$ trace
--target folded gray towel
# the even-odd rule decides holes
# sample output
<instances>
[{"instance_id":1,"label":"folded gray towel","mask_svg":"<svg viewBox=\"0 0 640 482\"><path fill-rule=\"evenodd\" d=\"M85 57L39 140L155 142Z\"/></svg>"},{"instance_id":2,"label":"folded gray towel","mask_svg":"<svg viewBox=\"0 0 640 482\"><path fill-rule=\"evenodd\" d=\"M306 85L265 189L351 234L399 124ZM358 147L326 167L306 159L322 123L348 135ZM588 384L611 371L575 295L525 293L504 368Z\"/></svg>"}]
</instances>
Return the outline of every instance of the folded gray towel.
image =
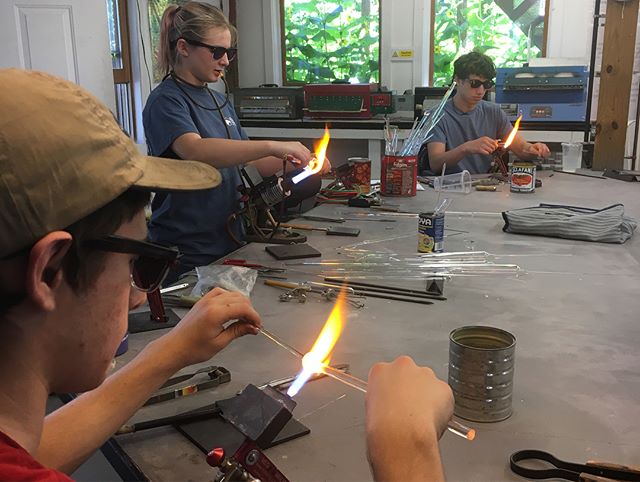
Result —
<instances>
[{"instance_id":1,"label":"folded gray towel","mask_svg":"<svg viewBox=\"0 0 640 482\"><path fill-rule=\"evenodd\" d=\"M632 236L637 226L637 220L624 215L624 205L616 204L599 210L590 208L547 204L542 204L539 206L506 211L502 213L505 223L502 231L514 233L537 235L598 242L622 244Z\"/></svg>"}]
</instances>

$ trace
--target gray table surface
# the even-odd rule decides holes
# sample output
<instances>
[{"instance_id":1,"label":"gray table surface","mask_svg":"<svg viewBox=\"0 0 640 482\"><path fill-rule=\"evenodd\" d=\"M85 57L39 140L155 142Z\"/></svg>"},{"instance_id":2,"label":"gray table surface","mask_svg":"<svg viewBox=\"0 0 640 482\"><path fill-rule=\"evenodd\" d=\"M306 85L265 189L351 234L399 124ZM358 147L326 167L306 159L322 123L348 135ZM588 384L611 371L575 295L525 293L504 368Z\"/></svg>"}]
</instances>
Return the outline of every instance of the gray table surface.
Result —
<instances>
[{"instance_id":1,"label":"gray table surface","mask_svg":"<svg viewBox=\"0 0 640 482\"><path fill-rule=\"evenodd\" d=\"M454 195L446 220L445 251L486 251L497 256L495 262L518 264L525 273L520 276L455 277L445 286L446 301L429 306L368 298L363 309L351 312L332 359L336 363L350 363L352 374L365 378L371 365L407 353L419 364L431 366L439 377L447 379L449 331L464 325L487 324L508 330L517 337L513 415L503 422L487 424L471 423L479 433L472 443L446 433L440 443L447 477L453 481L523 480L509 471L508 455L519 449L534 448L549 451L562 459L579 462L596 459L640 465L640 238L638 234L622 246L502 233L500 215L482 214L535 205L541 202L597 207L623 202L627 213L640 220L640 184L594 179L557 173L552 178L542 172L543 186L531 194L512 194L505 185L500 192L473 192L468 195ZM327 379L308 384L297 397L296 417L311 428L311 434L268 450L267 454L291 481L351 481L372 480L365 455L363 394ZM211 361L232 371L232 382L217 389L139 410L133 422L181 412L230 396L251 382L257 384L297 372L299 361L261 336L249 336L235 342ZM116 438L152 480L211 480L214 474L199 451L172 428L162 428ZM279 291L258 281L250 296L265 325L301 351L310 349L333 304L313 298L303 304L278 302ZM310 233L308 242L323 253L322 259L345 258L343 247L366 240L381 240L366 248L411 256L416 253L416 218L399 216L393 223L347 221L345 225L361 227L363 233L357 238L327 236L320 232ZM437 195L430 187L413 198L387 198L407 211L417 212L432 208ZM232 255L272 265L280 264L265 253L263 244L251 244ZM289 266L290 281L317 280L323 266ZM123 359L128 360L161 331L130 336L130 349ZM312 212L319 215L363 213L369 210L322 205ZM387 283L422 288L424 281L406 279Z\"/></svg>"}]
</instances>

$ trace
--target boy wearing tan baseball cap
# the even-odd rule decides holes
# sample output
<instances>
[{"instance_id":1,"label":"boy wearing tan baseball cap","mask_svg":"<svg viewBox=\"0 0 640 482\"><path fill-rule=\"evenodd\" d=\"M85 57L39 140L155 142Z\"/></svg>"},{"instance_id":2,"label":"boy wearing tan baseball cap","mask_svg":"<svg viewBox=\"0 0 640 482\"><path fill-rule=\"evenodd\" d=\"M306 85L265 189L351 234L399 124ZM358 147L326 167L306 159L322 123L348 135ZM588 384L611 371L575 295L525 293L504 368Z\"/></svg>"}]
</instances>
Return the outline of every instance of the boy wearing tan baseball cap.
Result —
<instances>
[{"instance_id":1,"label":"boy wearing tan baseball cap","mask_svg":"<svg viewBox=\"0 0 640 482\"><path fill-rule=\"evenodd\" d=\"M135 145L120 129L108 109L77 85L42 73L0 69L0 315L0 480L63 480L136 412L153 392L180 368L208 360L238 336L257 333L262 321L245 296L216 289L206 294L170 332L148 344L135 359L105 379L108 366L126 329L128 311L144 302L143 293L155 290L179 255L175 250L144 241L147 233L144 212L151 191L212 189L221 181L216 169L197 162L168 160L139 155ZM437 441L451 416L453 404L451 390L428 369L419 367L408 357L401 357L391 363L377 363L370 372L366 406L368 456L375 480L405 480L408 473L416 480L443 480ZM84 392L81 396L44 418L49 393Z\"/></svg>"},{"instance_id":2,"label":"boy wearing tan baseball cap","mask_svg":"<svg viewBox=\"0 0 640 482\"><path fill-rule=\"evenodd\" d=\"M168 160L141 155L132 141L121 130L108 109L87 92L73 83L38 72L9 69L0 71L0 191L0 473L0 480L62 480L124 423L165 380L182 367L208 360L236 337L255 332L262 322L248 300L240 294L215 290L206 295L173 330L149 344L134 360L106 379L107 368L127 328L127 312L144 301L144 293L155 290L178 255L177 251L145 241L147 235L144 211L151 191L199 190L216 188L221 178L216 169L198 162ZM45 418L45 407L49 393L84 392L80 397ZM244 319L225 327L226 321Z\"/></svg>"}]
</instances>

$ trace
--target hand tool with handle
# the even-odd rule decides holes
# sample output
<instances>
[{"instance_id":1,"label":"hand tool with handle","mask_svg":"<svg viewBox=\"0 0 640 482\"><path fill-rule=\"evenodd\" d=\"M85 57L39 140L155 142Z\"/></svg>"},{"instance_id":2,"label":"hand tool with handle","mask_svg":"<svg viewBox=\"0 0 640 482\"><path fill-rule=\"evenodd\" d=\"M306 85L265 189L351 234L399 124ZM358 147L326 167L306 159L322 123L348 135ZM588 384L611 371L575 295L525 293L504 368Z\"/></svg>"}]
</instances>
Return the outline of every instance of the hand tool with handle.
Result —
<instances>
[{"instance_id":1,"label":"hand tool with handle","mask_svg":"<svg viewBox=\"0 0 640 482\"><path fill-rule=\"evenodd\" d=\"M216 387L223 383L227 383L232 379L229 371L222 367L209 367L213 368L207 371L210 380L202 382L189 384L189 385L167 392L158 394L151 397L145 402L143 406L147 406L166 401L195 394L204 390Z\"/></svg>"},{"instance_id":2,"label":"hand tool with handle","mask_svg":"<svg viewBox=\"0 0 640 482\"><path fill-rule=\"evenodd\" d=\"M346 236L357 236L361 233L359 228L355 228L343 226L337 226L321 227L304 224L282 224L279 226L286 228L302 230L317 231L324 231L327 235Z\"/></svg>"},{"instance_id":3,"label":"hand tool with handle","mask_svg":"<svg viewBox=\"0 0 640 482\"><path fill-rule=\"evenodd\" d=\"M538 450L520 450L510 455L510 467L513 472L526 478L539 480L544 479L560 479L576 481L593 482L632 481L640 481L640 467L634 467L603 462L589 461L585 464L581 464L563 461L547 452ZM520 462L525 461L541 461L549 463L553 468L530 468L525 466Z\"/></svg>"}]
</instances>

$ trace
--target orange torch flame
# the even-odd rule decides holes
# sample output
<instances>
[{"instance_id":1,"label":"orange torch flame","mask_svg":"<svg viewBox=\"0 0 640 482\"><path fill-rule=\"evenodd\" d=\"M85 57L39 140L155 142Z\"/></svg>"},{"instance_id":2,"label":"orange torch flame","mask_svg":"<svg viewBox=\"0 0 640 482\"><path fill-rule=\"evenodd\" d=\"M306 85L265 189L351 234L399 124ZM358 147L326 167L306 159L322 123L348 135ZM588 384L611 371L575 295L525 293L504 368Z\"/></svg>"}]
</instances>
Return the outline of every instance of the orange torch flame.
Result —
<instances>
[{"instance_id":1,"label":"orange torch flame","mask_svg":"<svg viewBox=\"0 0 640 482\"><path fill-rule=\"evenodd\" d=\"M296 184L310 176L317 173L322 169L326 156L326 152L330 138L329 130L327 125L325 125L325 131L321 140L317 142L314 147L315 151L315 156L304 169L303 171L292 178L292 182Z\"/></svg>"},{"instance_id":2,"label":"orange torch flame","mask_svg":"<svg viewBox=\"0 0 640 482\"><path fill-rule=\"evenodd\" d=\"M303 369L297 376L287 393L290 396L297 394L311 376L316 373L321 373L323 370L323 366L327 365L334 347L341 334L343 328L345 315L345 293L343 289L339 295L335 304L323 328L310 351L303 357L302 362Z\"/></svg>"},{"instance_id":3,"label":"orange torch flame","mask_svg":"<svg viewBox=\"0 0 640 482\"><path fill-rule=\"evenodd\" d=\"M314 145L315 153L315 158L310 161L309 166L313 174L320 171L324 163L326 156L326 152L330 138L330 134L327 125L325 125L325 131L322 139Z\"/></svg>"},{"instance_id":4,"label":"orange torch flame","mask_svg":"<svg viewBox=\"0 0 640 482\"><path fill-rule=\"evenodd\" d=\"M504 144L504 149L506 149L510 146L514 139L518 131L520 123L522 118L522 114L521 114L516 121L512 130Z\"/></svg>"}]
</instances>

